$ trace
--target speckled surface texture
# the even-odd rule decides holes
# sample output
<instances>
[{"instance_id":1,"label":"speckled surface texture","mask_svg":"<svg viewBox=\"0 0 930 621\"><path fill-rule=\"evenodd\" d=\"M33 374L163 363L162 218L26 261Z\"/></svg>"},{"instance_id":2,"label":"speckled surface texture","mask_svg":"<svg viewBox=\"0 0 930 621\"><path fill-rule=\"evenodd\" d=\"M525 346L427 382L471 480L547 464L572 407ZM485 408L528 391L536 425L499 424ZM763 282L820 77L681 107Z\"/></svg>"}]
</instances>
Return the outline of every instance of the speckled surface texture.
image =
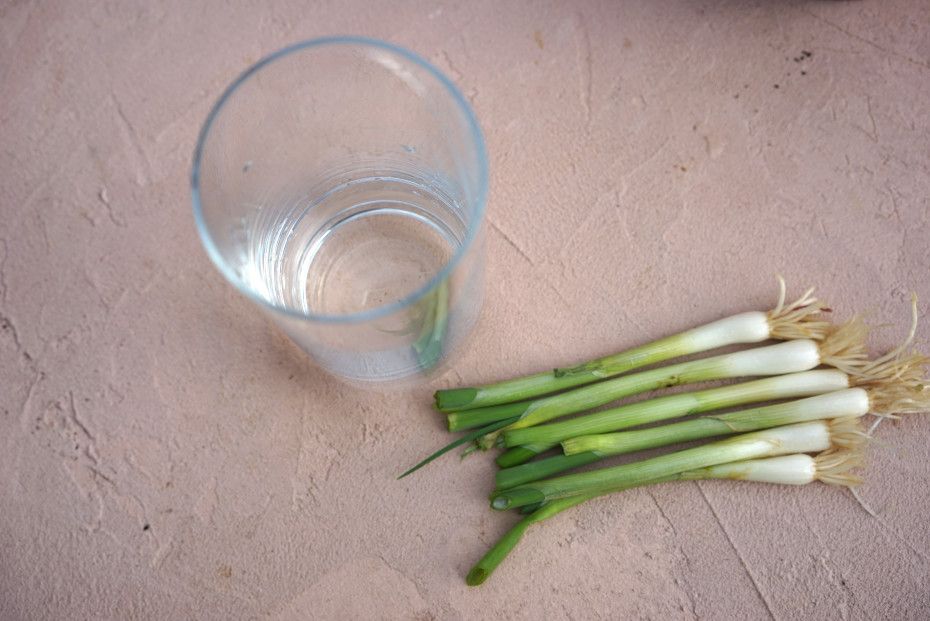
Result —
<instances>
[{"instance_id":1,"label":"speckled surface texture","mask_svg":"<svg viewBox=\"0 0 930 621\"><path fill-rule=\"evenodd\" d=\"M399 482L395 476L449 439L429 397L435 388L491 381L590 359L739 311L772 307L781 273L794 296L813 285L840 318L874 310L871 347L882 353L906 338L912 290L919 296L918 348L930 348L930 4L913 0L597 2L242 2L2 2L0 22L0 618L10 621L53 619L778 619L926 619L930 613L930 415L879 426L860 494L874 516L840 489L720 482L671 484L635 490L582 505L535 528L483 587L464 586L467 570L515 520L487 507L494 468L484 456L448 457ZM479 327L454 369L430 386L391 396L356 392L325 377L218 274L199 244L190 212L188 169L199 126L224 87L251 63L290 42L330 34L372 35L415 50L448 74L469 98L486 134L493 178L489 204L487 301Z\"/></svg>"}]
</instances>

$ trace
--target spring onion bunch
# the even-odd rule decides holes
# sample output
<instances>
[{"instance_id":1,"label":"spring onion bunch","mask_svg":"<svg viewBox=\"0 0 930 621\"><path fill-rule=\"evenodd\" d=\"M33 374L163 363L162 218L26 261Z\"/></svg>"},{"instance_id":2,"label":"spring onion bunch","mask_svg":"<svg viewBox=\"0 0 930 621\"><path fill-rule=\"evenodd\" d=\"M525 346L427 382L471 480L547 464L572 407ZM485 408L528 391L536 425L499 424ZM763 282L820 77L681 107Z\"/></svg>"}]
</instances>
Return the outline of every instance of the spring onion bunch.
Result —
<instances>
[{"instance_id":1,"label":"spring onion bunch","mask_svg":"<svg viewBox=\"0 0 930 621\"><path fill-rule=\"evenodd\" d=\"M918 354L860 364L856 375L833 369L823 369L772 377L700 391L663 396L577 417L560 422L507 432L503 435L507 446L529 441L539 448L561 445L564 453L543 459L503 468L495 476L498 490L599 461L604 458L681 442L766 428L789 423L868 413L884 417L927 410L926 398L918 398L914 388L922 386L920 379L923 357ZM769 405L696 418L662 426L639 429L628 428L747 403L806 396L813 395L794 401L779 401Z\"/></svg>"},{"instance_id":2,"label":"spring onion bunch","mask_svg":"<svg viewBox=\"0 0 930 621\"><path fill-rule=\"evenodd\" d=\"M877 359L870 359L865 342L870 329L859 316L837 326L821 317L828 309L808 293L786 306L784 284L781 280L778 304L769 313L744 313L585 364L482 387L436 392L436 407L445 413L450 431L470 431L407 473L453 447L467 442L474 449L508 449L495 460L500 466L489 501L494 510L517 509L523 517L475 566L465 580L471 585L482 583L521 539L528 527L585 501L626 489L660 483L721 478L791 484L824 483L852 486L861 480L849 471L861 462L862 448L879 420L930 410L930 386L924 376L927 357L905 351L916 331L917 310L913 299L914 323L905 344ZM755 345L735 352L674 363L669 359L738 343ZM614 456L690 443L631 463L611 463ZM726 379L732 383L666 394L662 388ZM615 400L648 392L654 393L638 401L598 410ZM868 413L877 421L867 432L859 420ZM596 470L578 468L604 460L606 464ZM538 459L537 454L559 448L558 454ZM772 345L760 345L770 339L786 341ZM651 369L631 371L651 364Z\"/></svg>"},{"instance_id":3,"label":"spring onion bunch","mask_svg":"<svg viewBox=\"0 0 930 621\"><path fill-rule=\"evenodd\" d=\"M777 376L809 370L821 365L834 367L848 373L860 373L869 362L864 339L869 330L858 316L836 328L828 331L822 340L799 339L661 367L622 376L528 403L520 414L508 409L507 416L519 415L519 419L505 427L480 437L478 443L481 448L491 448L503 436L503 446L522 446L522 451L502 455L497 464L505 467L518 464L553 446L555 442L537 436L528 429L550 420L597 407L628 396L667 387L714 380L764 376ZM836 387L809 385L799 378L791 381L774 381L713 392L688 393L669 399L673 403L665 417L703 411L756 401L822 392ZM449 414L457 417L472 414L482 410Z\"/></svg>"},{"instance_id":4,"label":"spring onion bunch","mask_svg":"<svg viewBox=\"0 0 930 621\"><path fill-rule=\"evenodd\" d=\"M474 448L488 449L495 445L502 429L525 427L600 406L625 397L669 386L753 375L775 375L807 370L823 363L839 366L859 364L865 357L864 336L869 330L860 323L851 322L840 331L822 315L830 310L808 290L794 302L786 304L785 282L780 277L778 302L771 311L740 313L633 349L567 369L563 369L480 388L441 390L436 393L436 407L446 413L449 432L479 429L445 446L403 474L408 475L456 446L474 441ZM682 356L738 343L757 343L771 339L788 341L777 345L700 360L670 365L620 377L613 377L629 370ZM503 467L517 465L534 457L551 446L522 446L498 457L498 464Z\"/></svg>"}]
</instances>

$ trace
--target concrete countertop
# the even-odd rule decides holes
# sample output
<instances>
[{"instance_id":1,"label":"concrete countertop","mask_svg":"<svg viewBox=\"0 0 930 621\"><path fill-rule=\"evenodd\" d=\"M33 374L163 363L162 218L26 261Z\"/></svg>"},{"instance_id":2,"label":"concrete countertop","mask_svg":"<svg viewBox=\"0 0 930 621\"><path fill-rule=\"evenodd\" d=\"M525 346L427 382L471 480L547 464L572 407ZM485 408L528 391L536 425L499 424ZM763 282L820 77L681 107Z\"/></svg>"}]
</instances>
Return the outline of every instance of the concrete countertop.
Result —
<instances>
[{"instance_id":1,"label":"concrete countertop","mask_svg":"<svg viewBox=\"0 0 930 621\"><path fill-rule=\"evenodd\" d=\"M487 507L494 469L488 456L446 457L401 482L396 475L450 439L430 401L434 389L503 379L604 355L739 311L772 308L780 273L794 296L813 285L839 319L872 310L871 348L882 354L906 338L911 318L910 293L918 295L917 348L930 351L930 3L906 0L602 2L70 2L3 2L0 15L0 618L9 621L51 619L926 619L930 614L930 415L879 426L859 494L870 513L847 491L818 484L795 488L727 481L658 485L598 499L537 526L483 587L466 587L464 574L516 519ZM445 71L467 95L485 131L491 163L487 302L479 327L454 369L429 386L393 395L362 394L325 377L221 278L201 248L190 213L188 182L191 155L201 123L224 87L251 63L291 42L331 34L371 35L413 49Z\"/></svg>"}]
</instances>

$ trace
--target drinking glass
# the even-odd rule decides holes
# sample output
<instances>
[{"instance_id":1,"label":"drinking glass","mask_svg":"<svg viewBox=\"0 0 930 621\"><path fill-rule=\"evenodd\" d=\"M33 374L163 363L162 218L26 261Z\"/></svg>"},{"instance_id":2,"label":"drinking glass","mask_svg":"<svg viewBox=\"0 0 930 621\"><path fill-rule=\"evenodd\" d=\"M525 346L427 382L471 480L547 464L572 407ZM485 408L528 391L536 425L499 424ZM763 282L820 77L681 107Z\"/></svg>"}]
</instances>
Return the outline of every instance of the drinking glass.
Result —
<instances>
[{"instance_id":1,"label":"drinking glass","mask_svg":"<svg viewBox=\"0 0 930 621\"><path fill-rule=\"evenodd\" d=\"M325 370L353 385L385 391L420 384L442 372L473 328L482 306L484 267L484 220L488 181L487 158L481 130L466 100L453 84L425 60L392 44L369 39L340 37L313 40L293 45L258 62L227 88L207 118L196 148L192 171L192 202L198 231L208 254L224 277L251 300Z\"/></svg>"}]
</instances>

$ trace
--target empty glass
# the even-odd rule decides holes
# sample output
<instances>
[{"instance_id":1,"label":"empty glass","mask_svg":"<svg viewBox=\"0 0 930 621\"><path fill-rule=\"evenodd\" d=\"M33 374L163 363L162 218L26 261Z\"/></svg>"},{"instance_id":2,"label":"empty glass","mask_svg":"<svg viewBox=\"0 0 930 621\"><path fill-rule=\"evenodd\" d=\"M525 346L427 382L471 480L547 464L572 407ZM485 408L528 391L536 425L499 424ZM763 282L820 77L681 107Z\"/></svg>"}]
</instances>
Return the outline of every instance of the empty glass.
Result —
<instances>
[{"instance_id":1,"label":"empty glass","mask_svg":"<svg viewBox=\"0 0 930 621\"><path fill-rule=\"evenodd\" d=\"M331 38L304 42L275 53L248 70L227 89L205 122L195 153L192 174L193 211L205 249L224 276L262 309L323 368L351 384L378 389L393 389L423 382L441 371L472 329L482 305L484 263L483 225L488 181L487 160L482 135L472 111L453 84L424 60L389 43L357 38Z\"/></svg>"}]
</instances>

